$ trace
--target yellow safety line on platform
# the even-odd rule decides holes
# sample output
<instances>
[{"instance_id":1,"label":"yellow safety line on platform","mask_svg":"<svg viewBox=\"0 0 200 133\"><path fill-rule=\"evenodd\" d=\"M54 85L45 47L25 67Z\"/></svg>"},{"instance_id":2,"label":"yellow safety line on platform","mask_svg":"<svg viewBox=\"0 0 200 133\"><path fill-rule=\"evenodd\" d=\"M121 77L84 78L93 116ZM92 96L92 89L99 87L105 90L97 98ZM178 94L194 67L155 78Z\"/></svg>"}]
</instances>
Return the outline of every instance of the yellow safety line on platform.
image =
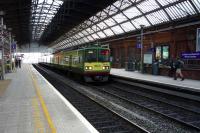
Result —
<instances>
[{"instance_id":1,"label":"yellow safety line on platform","mask_svg":"<svg viewBox=\"0 0 200 133\"><path fill-rule=\"evenodd\" d=\"M38 97L44 113L48 123L51 130L51 133L56 133L56 129L51 118L48 110L44 100L40 92L40 87L39 87L35 78L35 74L34 76L33 71L32 73L29 67L29 69L30 75L32 79L34 87L35 87L36 91L36 93Z\"/></svg>"},{"instance_id":2,"label":"yellow safety line on platform","mask_svg":"<svg viewBox=\"0 0 200 133\"><path fill-rule=\"evenodd\" d=\"M40 110L39 101L37 97L33 97L35 98L32 98L32 105L34 112L33 113L34 121L35 129L34 133L44 133L45 132L44 125L42 121L42 117L41 119L42 115L41 117Z\"/></svg>"}]
</instances>

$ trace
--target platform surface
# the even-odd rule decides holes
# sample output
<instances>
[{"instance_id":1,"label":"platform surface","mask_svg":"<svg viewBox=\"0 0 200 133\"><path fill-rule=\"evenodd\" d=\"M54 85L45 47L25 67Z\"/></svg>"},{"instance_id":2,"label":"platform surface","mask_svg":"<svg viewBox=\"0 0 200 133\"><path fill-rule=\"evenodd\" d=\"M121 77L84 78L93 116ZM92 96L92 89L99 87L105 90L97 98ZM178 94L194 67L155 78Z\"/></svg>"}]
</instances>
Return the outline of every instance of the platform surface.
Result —
<instances>
[{"instance_id":1,"label":"platform surface","mask_svg":"<svg viewBox=\"0 0 200 133\"><path fill-rule=\"evenodd\" d=\"M200 92L200 81L198 80L184 79L186 80L182 81L179 79L175 80L171 77L157 75L143 74L139 72L135 71L125 71L125 69L120 69L112 68L111 71L111 75L114 75L124 77L136 79L147 81L153 82L156 83L161 83L166 85L170 85L186 88L194 90Z\"/></svg>"},{"instance_id":2,"label":"platform surface","mask_svg":"<svg viewBox=\"0 0 200 133\"><path fill-rule=\"evenodd\" d=\"M11 82L0 97L0 133L39 133L37 132L44 133L50 132L65 133L93 133L97 132L96 130L81 114L52 86L30 65L26 65L24 64L21 69L17 69L17 73L12 73L6 74L6 79L11 79Z\"/></svg>"}]
</instances>

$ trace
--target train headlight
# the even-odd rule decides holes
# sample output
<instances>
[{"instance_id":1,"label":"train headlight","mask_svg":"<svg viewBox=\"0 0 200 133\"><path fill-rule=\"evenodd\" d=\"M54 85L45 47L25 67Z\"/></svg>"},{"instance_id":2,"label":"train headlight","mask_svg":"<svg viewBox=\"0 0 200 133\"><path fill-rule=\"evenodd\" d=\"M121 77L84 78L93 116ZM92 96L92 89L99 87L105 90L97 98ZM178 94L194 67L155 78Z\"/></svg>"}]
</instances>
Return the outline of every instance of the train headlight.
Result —
<instances>
[{"instance_id":1,"label":"train headlight","mask_svg":"<svg viewBox=\"0 0 200 133\"><path fill-rule=\"evenodd\" d=\"M92 68L93 67L89 66L89 70L92 70Z\"/></svg>"},{"instance_id":2,"label":"train headlight","mask_svg":"<svg viewBox=\"0 0 200 133\"><path fill-rule=\"evenodd\" d=\"M85 66L85 70L92 70L94 68L91 66Z\"/></svg>"},{"instance_id":3,"label":"train headlight","mask_svg":"<svg viewBox=\"0 0 200 133\"><path fill-rule=\"evenodd\" d=\"M109 69L109 66L103 66L103 70L105 70Z\"/></svg>"}]
</instances>

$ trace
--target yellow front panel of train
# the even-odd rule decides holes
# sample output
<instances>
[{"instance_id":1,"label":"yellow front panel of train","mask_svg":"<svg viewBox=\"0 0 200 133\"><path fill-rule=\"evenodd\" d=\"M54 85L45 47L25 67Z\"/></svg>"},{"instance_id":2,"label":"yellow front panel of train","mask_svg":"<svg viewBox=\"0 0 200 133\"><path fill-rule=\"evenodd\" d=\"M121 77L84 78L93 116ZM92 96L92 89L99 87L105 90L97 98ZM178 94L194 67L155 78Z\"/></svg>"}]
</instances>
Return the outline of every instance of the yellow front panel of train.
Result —
<instances>
[{"instance_id":1,"label":"yellow front panel of train","mask_svg":"<svg viewBox=\"0 0 200 133\"><path fill-rule=\"evenodd\" d=\"M86 62L88 63L84 63L84 70L87 71L110 71L110 62L91 62L93 63Z\"/></svg>"}]
</instances>

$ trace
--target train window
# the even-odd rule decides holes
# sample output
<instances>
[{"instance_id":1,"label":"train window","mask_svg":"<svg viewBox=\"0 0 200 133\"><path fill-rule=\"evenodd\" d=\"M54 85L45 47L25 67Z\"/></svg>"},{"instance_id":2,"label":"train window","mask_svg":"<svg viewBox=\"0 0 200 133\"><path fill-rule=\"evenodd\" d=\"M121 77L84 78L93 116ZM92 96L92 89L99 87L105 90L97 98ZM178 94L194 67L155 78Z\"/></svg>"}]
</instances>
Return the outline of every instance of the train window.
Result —
<instances>
[{"instance_id":1,"label":"train window","mask_svg":"<svg viewBox=\"0 0 200 133\"><path fill-rule=\"evenodd\" d=\"M89 49L85 51L85 55L86 61L90 62L97 61L97 50L95 49Z\"/></svg>"},{"instance_id":2,"label":"train window","mask_svg":"<svg viewBox=\"0 0 200 133\"><path fill-rule=\"evenodd\" d=\"M108 62L109 60L109 54L110 54L109 50L106 49L105 51L105 49L101 50L103 49L99 50L99 57L98 61L101 62Z\"/></svg>"}]
</instances>

